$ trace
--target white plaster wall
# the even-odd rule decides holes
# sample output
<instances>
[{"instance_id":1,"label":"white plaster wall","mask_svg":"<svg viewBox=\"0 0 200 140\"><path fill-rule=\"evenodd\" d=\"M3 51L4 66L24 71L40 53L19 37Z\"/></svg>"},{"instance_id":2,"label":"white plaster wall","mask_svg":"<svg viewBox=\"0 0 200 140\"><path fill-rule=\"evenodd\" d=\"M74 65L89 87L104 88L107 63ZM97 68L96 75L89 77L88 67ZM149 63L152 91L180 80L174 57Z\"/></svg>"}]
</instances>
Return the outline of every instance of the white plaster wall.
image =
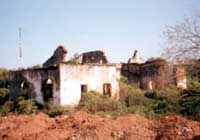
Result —
<instances>
[{"instance_id":1,"label":"white plaster wall","mask_svg":"<svg viewBox=\"0 0 200 140\"><path fill-rule=\"evenodd\" d=\"M88 91L95 91L99 92L103 94L103 84L106 83L110 83L112 88L111 91L111 97L114 98L119 98L119 83L118 83L120 76L120 72L116 67L115 65L88 65L77 65L61 64L59 65L60 69L60 83L61 95L61 103L66 104L69 102L73 102L78 103L81 95L81 86L82 84L86 84L88 89ZM69 87L71 81L72 85L70 86ZM71 93L74 97L70 96ZM71 99L70 100L70 101L67 100Z\"/></svg>"},{"instance_id":2,"label":"white plaster wall","mask_svg":"<svg viewBox=\"0 0 200 140\"><path fill-rule=\"evenodd\" d=\"M53 83L53 105L56 106L60 105L60 91L55 89L57 88L56 87L58 83L54 82Z\"/></svg>"},{"instance_id":3,"label":"white plaster wall","mask_svg":"<svg viewBox=\"0 0 200 140\"><path fill-rule=\"evenodd\" d=\"M60 105L64 106L65 105L73 105L78 104L81 98L81 94L80 83L79 81L62 81L63 87L60 92L61 93L60 96Z\"/></svg>"}]
</instances>

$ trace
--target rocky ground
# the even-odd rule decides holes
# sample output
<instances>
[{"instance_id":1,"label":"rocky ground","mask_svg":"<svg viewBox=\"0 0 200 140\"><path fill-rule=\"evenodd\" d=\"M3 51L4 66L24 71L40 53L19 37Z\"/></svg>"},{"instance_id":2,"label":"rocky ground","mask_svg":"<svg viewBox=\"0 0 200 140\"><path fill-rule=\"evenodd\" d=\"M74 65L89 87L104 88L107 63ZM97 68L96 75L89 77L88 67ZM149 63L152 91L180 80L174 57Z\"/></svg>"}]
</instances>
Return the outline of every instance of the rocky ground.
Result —
<instances>
[{"instance_id":1,"label":"rocky ground","mask_svg":"<svg viewBox=\"0 0 200 140\"><path fill-rule=\"evenodd\" d=\"M157 120L152 121L138 115L129 115L117 117L110 119L103 119L87 113L85 112L76 112L69 116L62 116L55 118L50 118L46 115L42 113L35 114L31 115L11 115L7 117L0 117L0 140L200 140L200 138L198 139L197 135L200 135L200 122L191 121L186 119L179 116L169 116L161 118Z\"/></svg>"}]
</instances>

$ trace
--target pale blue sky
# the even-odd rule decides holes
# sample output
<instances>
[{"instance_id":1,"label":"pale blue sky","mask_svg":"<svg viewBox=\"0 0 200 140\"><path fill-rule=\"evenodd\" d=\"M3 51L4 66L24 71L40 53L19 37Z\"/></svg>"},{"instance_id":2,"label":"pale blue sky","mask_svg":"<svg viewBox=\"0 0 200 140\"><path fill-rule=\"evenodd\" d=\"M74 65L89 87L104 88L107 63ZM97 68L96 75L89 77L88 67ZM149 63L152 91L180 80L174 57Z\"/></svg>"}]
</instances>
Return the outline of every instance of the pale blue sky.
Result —
<instances>
[{"instance_id":1,"label":"pale blue sky","mask_svg":"<svg viewBox=\"0 0 200 140\"><path fill-rule=\"evenodd\" d=\"M104 50L110 62L126 62L136 48L139 50L143 58L155 57L160 55L164 43L162 34L165 29L166 25L174 25L181 22L185 18L200 12L200 0L0 0L0 67L15 68L18 66L18 27L22 28L23 63L26 66L41 64L50 56L58 45L63 44L68 50L68 54L67 59L69 59L76 53L95 50Z\"/></svg>"}]
</instances>

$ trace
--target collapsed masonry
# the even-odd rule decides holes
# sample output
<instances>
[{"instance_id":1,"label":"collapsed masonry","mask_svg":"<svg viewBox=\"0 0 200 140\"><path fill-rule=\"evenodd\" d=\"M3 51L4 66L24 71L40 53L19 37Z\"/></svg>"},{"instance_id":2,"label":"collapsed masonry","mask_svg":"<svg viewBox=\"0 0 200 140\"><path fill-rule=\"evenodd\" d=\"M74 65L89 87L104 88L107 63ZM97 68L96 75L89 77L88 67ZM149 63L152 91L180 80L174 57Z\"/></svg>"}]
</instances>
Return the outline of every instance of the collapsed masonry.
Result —
<instances>
[{"instance_id":1,"label":"collapsed masonry","mask_svg":"<svg viewBox=\"0 0 200 140\"><path fill-rule=\"evenodd\" d=\"M80 58L80 63L83 64L96 63L100 64L104 64L108 63L108 61L106 57L104 52L102 51L93 51L89 52L83 53L79 56Z\"/></svg>"},{"instance_id":2,"label":"collapsed masonry","mask_svg":"<svg viewBox=\"0 0 200 140\"><path fill-rule=\"evenodd\" d=\"M84 53L79 56L79 63L75 64L72 64L65 62L67 51L63 46L59 46L55 51L53 55L43 64L43 67L31 68L20 70L15 71L11 71L10 75L11 83L11 99L17 99L21 95L25 95L29 98L35 98L38 102L42 104L59 105L71 105L76 104L80 101L81 95L89 91L96 91L102 94L107 95L114 99L119 99L119 86L120 76L126 76L131 84L138 84L141 88L146 89L157 89L162 88L169 85L169 77L180 77L178 78L171 78L171 81L180 83L182 84L176 84L181 88L186 88L185 83L185 76L182 69L182 74L178 74L179 72L173 68L174 72L170 72L169 65L165 60L161 59L152 59L146 62L144 62L137 51L134 53L133 58L129 59L129 63L117 64L109 64L104 52L100 51L96 51ZM172 73L173 76L169 75Z\"/></svg>"},{"instance_id":3,"label":"collapsed masonry","mask_svg":"<svg viewBox=\"0 0 200 140\"><path fill-rule=\"evenodd\" d=\"M64 62L65 60L66 54L67 56L67 50L63 47L65 46L60 46L62 45L58 46L58 47L54 52L52 56L42 65L45 67L47 67L55 64L59 64L60 62Z\"/></svg>"},{"instance_id":4,"label":"collapsed masonry","mask_svg":"<svg viewBox=\"0 0 200 140\"><path fill-rule=\"evenodd\" d=\"M130 84L138 85L141 88L146 90L161 89L171 84L175 85L180 89L185 89L187 88L186 81L186 73L184 67L177 65L172 65L167 63L164 59L160 58L151 58L145 62L144 62L143 58L141 58L137 50L134 53L133 57L129 59L128 63L123 63L121 69L121 75L127 77Z\"/></svg>"}]
</instances>

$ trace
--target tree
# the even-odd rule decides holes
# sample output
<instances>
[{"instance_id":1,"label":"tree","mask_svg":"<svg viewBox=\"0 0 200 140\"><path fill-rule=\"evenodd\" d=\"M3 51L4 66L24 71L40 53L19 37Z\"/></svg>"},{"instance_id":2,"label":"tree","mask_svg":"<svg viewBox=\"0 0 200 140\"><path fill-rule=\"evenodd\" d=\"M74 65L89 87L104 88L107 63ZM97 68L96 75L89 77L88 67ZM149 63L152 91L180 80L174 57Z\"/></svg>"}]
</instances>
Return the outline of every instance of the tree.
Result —
<instances>
[{"instance_id":1,"label":"tree","mask_svg":"<svg viewBox=\"0 0 200 140\"><path fill-rule=\"evenodd\" d=\"M197 17L191 17L186 19L181 23L174 26L168 26L165 32L164 33L165 36L168 44L166 48L165 48L162 56L169 60L184 60L199 59L200 57L200 16L195 16Z\"/></svg>"}]
</instances>

